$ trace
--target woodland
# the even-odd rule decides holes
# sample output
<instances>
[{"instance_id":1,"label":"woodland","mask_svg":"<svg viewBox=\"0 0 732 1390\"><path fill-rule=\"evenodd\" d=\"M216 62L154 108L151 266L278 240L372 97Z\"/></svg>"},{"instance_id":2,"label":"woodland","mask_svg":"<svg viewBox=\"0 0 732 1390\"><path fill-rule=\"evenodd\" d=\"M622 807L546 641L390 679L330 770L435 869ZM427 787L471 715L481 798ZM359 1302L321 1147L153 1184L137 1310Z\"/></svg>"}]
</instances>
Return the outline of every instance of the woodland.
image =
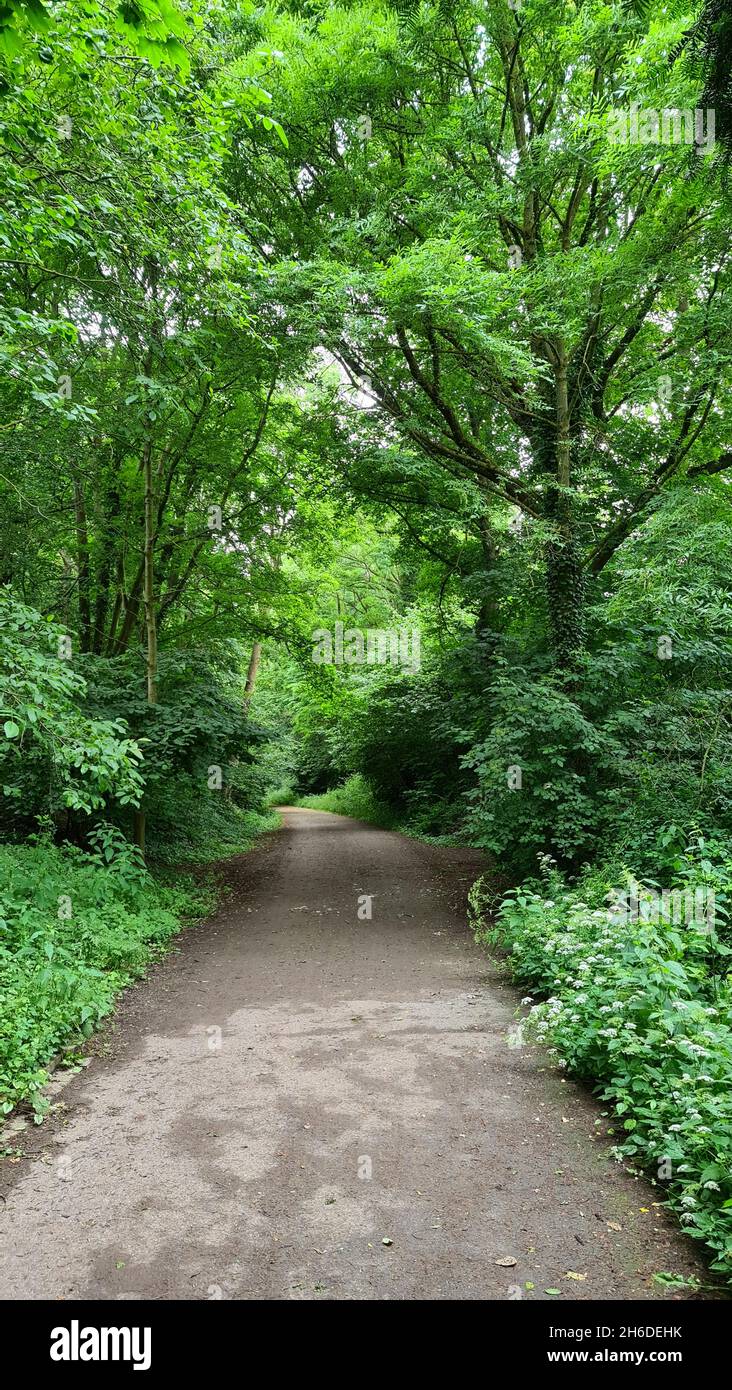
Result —
<instances>
[{"instance_id":1,"label":"woodland","mask_svg":"<svg viewBox=\"0 0 732 1390\"><path fill-rule=\"evenodd\" d=\"M732 191L732 17L726 0L361 0L4 0L0 23L0 1111L30 1106L42 1121L49 1064L62 1052L71 1062L126 987L216 895L204 866L241 852L278 824L277 804L318 806L437 844L477 846L487 867L471 894L473 931L505 960L532 1007L527 1028L614 1113L616 1156L651 1178L722 1279L732 1266L732 1069L730 893L732 889ZM323 636L342 634L341 659L324 655Z\"/></svg>"}]
</instances>

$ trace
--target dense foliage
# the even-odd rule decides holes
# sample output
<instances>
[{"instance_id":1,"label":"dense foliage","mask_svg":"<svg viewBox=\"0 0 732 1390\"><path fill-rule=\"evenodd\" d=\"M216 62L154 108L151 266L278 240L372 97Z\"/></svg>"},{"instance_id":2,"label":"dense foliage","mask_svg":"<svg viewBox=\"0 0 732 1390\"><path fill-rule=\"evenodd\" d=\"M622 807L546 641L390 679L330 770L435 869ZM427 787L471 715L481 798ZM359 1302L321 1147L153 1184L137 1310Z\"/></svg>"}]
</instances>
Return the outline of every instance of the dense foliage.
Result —
<instances>
[{"instance_id":1,"label":"dense foliage","mask_svg":"<svg viewBox=\"0 0 732 1390\"><path fill-rule=\"evenodd\" d=\"M552 1050L574 1074L599 1086L599 1094L615 1107L616 1154L645 1169L665 1192L688 1234L705 1241L714 1252L713 1268L728 1274L732 1248L729 1213L732 1208L732 1092L729 1084L732 1059L730 968L732 949L727 910L731 886L729 850L701 843L677 859L672 881L679 894L698 893L715 884L716 920L712 926L703 912L688 921L674 922L672 913L620 914L606 903L608 883L595 871L570 889L546 856L541 881L506 894L492 928L483 924L480 883L473 892L479 937L508 949L513 977L546 999L532 1007L522 1033L552 1044Z\"/></svg>"},{"instance_id":2,"label":"dense foliage","mask_svg":"<svg viewBox=\"0 0 732 1390\"><path fill-rule=\"evenodd\" d=\"M117 993L139 975L180 926L180 918L206 909L212 897L191 881L164 888L149 876L136 850L113 827L100 826L90 838L89 850L59 848L43 841L16 848L0 847L0 924L3 933L0 948L0 1113L8 1113L19 1100L30 1099L38 1117L48 1105L41 1092L47 1077L45 1065L59 1052L72 1064L83 1041L112 1008Z\"/></svg>"},{"instance_id":3,"label":"dense foliage","mask_svg":"<svg viewBox=\"0 0 732 1390\"><path fill-rule=\"evenodd\" d=\"M722 914L732 828L732 507L729 117L723 5L671 0L657 11L639 0L362 0L275 0L145 0L145 4L9 0L0 14L0 438L0 776L6 996L0 1076L8 1103L38 1094L45 1064L99 1018L184 912L159 879L161 865L207 861L245 846L273 820L270 804L295 797L427 837L466 840L487 852L494 900L512 884L496 928L522 982L553 1000L535 1015L565 1061L617 1105L627 1132L623 1151L653 1170L660 1144L675 1166L669 1193L724 1266L730 1247L720 1089L729 1076L726 916L713 939L688 928L608 926L604 895L634 876L663 894L688 873L714 877ZM535 880L540 855L557 864L551 895ZM599 965L579 1003L574 965ZM710 1053L703 1074L687 1063L686 1046Z\"/></svg>"}]
</instances>

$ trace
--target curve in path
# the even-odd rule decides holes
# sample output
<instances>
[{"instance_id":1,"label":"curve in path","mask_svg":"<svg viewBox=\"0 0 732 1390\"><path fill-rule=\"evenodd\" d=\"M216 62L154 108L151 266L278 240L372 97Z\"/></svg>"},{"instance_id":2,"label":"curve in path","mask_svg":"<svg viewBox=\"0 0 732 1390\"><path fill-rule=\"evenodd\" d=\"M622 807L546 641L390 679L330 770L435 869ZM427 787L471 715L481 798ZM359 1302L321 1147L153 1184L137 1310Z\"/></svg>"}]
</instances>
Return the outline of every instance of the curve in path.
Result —
<instances>
[{"instance_id":1,"label":"curve in path","mask_svg":"<svg viewBox=\"0 0 732 1390\"><path fill-rule=\"evenodd\" d=\"M560 1074L541 1050L506 1045L517 996L495 973L465 927L465 894L479 867L474 851L439 849L327 813L284 808L283 828L225 867L231 895L216 916L181 936L178 947L127 995L88 1068L63 1088L63 1108L28 1138L29 1158L17 1165L1 1214L0 1295L5 1298L465 1299L550 1298L641 1298L667 1297L651 1276L659 1269L705 1277L690 1246L655 1205L656 1193L606 1158L594 1103Z\"/></svg>"}]
</instances>

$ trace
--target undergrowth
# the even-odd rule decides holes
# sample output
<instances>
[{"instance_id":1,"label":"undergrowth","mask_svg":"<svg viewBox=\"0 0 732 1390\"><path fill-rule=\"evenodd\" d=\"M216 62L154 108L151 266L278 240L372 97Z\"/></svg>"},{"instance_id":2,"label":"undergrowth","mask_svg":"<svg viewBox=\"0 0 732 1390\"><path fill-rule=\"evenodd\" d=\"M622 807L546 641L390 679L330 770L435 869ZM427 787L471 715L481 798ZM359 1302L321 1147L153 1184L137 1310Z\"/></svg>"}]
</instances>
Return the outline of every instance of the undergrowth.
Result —
<instances>
[{"instance_id":1,"label":"undergrowth","mask_svg":"<svg viewBox=\"0 0 732 1390\"><path fill-rule=\"evenodd\" d=\"M383 803L378 800L367 780L358 773L347 778L341 785L321 794L307 795L299 798L294 804L307 808L327 811L365 821L384 829L401 828L397 826L395 814Z\"/></svg>"},{"instance_id":2,"label":"undergrowth","mask_svg":"<svg viewBox=\"0 0 732 1390\"><path fill-rule=\"evenodd\" d=\"M48 1078L48 1067L56 1058L72 1056L113 1008L117 995L163 953L184 922L204 916L216 903L213 888L187 875L177 875L175 885L150 875L137 851L115 827L102 826L92 835L90 850L57 845L42 837L20 846L0 846L0 1114L6 1115L20 1102L29 1101L39 1120L48 1106L41 1093Z\"/></svg>"},{"instance_id":3,"label":"undergrowth","mask_svg":"<svg viewBox=\"0 0 732 1390\"><path fill-rule=\"evenodd\" d=\"M621 1136L615 1147L616 1156L643 1170L661 1188L687 1234L703 1241L712 1252L712 1268L732 1278L732 1050L729 903L732 886L732 865L727 848L698 841L676 862L673 880L663 897L655 884L615 883L595 868L571 887L548 857L543 855L541 878L505 894L492 923L486 886L480 879L471 893L476 939L505 949L513 978L531 993L531 1011L520 1033L547 1043L569 1073L591 1084L617 1115Z\"/></svg>"}]
</instances>

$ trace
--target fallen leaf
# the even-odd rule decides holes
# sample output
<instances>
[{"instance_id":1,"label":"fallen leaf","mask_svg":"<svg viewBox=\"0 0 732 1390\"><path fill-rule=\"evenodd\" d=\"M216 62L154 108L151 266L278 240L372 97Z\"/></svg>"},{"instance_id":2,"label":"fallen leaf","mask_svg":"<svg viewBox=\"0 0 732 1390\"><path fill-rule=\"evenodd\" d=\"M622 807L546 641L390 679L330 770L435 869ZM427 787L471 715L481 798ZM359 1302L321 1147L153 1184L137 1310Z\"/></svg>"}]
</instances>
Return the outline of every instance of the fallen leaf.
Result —
<instances>
[{"instance_id":1,"label":"fallen leaf","mask_svg":"<svg viewBox=\"0 0 732 1390\"><path fill-rule=\"evenodd\" d=\"M619 1232L622 1231L622 1227L620 1223L615 1221L608 1220L606 1223L609 1229Z\"/></svg>"},{"instance_id":2,"label":"fallen leaf","mask_svg":"<svg viewBox=\"0 0 732 1390\"><path fill-rule=\"evenodd\" d=\"M507 1256L496 1259L495 1263L496 1265L502 1267L512 1267L517 1265L517 1259L511 1256Z\"/></svg>"},{"instance_id":3,"label":"fallen leaf","mask_svg":"<svg viewBox=\"0 0 732 1390\"><path fill-rule=\"evenodd\" d=\"M584 1281L587 1277L586 1273L580 1273L572 1271L567 1271L564 1277L572 1280L579 1281Z\"/></svg>"},{"instance_id":4,"label":"fallen leaf","mask_svg":"<svg viewBox=\"0 0 732 1390\"><path fill-rule=\"evenodd\" d=\"M554 1296L561 1294L561 1290L557 1288L547 1288L544 1290L545 1294Z\"/></svg>"}]
</instances>

